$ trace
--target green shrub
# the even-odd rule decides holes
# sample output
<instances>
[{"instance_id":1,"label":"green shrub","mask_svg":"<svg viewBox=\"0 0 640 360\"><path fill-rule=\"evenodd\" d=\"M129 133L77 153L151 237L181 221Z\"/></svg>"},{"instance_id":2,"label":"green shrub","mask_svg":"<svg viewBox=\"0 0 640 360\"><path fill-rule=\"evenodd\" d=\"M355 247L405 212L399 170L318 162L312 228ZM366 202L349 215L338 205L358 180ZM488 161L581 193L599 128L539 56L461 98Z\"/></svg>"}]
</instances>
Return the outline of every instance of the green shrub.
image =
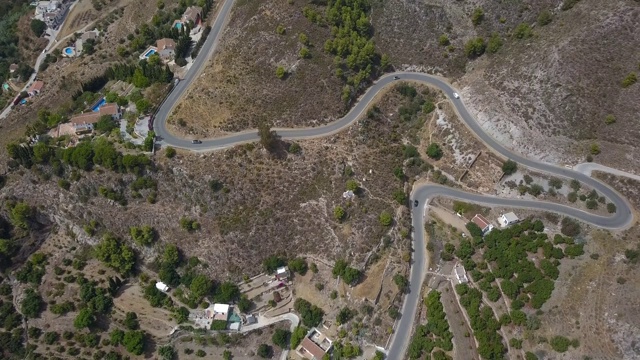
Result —
<instances>
[{"instance_id":1,"label":"green shrub","mask_svg":"<svg viewBox=\"0 0 640 360\"><path fill-rule=\"evenodd\" d=\"M450 41L447 35L446 34L442 34L439 38L439 44L442 46L448 46L450 43Z\"/></svg>"},{"instance_id":2,"label":"green shrub","mask_svg":"<svg viewBox=\"0 0 640 360\"><path fill-rule=\"evenodd\" d=\"M503 171L505 175L510 175L516 172L517 170L517 163L511 160L508 160L504 162L502 166L502 171Z\"/></svg>"},{"instance_id":3,"label":"green shrub","mask_svg":"<svg viewBox=\"0 0 640 360\"><path fill-rule=\"evenodd\" d=\"M393 198L401 205L405 205L407 200L407 197L403 189L396 189L393 193Z\"/></svg>"},{"instance_id":4,"label":"green shrub","mask_svg":"<svg viewBox=\"0 0 640 360\"><path fill-rule=\"evenodd\" d=\"M561 10L564 11L568 10L574 7L580 0L566 0L562 3Z\"/></svg>"},{"instance_id":5,"label":"green shrub","mask_svg":"<svg viewBox=\"0 0 640 360\"><path fill-rule=\"evenodd\" d=\"M614 124L616 121L616 119L614 115L610 114L605 117L605 123L608 125Z\"/></svg>"},{"instance_id":6,"label":"green shrub","mask_svg":"<svg viewBox=\"0 0 640 360\"><path fill-rule=\"evenodd\" d=\"M551 12L548 10L544 10L539 13L537 20L538 25L543 26L547 25L551 23L553 18Z\"/></svg>"},{"instance_id":7,"label":"green shrub","mask_svg":"<svg viewBox=\"0 0 640 360\"><path fill-rule=\"evenodd\" d=\"M484 18L484 12L482 8L479 7L475 9L474 10L471 17L472 23L475 26L479 25L483 20Z\"/></svg>"},{"instance_id":8,"label":"green shrub","mask_svg":"<svg viewBox=\"0 0 640 360\"><path fill-rule=\"evenodd\" d=\"M502 39L498 33L493 33L488 42L487 47L487 51L492 54L497 53L502 46L503 46L503 42Z\"/></svg>"},{"instance_id":9,"label":"green shrub","mask_svg":"<svg viewBox=\"0 0 640 360\"><path fill-rule=\"evenodd\" d=\"M278 79L284 79L287 73L283 66L278 66L276 70L276 75Z\"/></svg>"},{"instance_id":10,"label":"green shrub","mask_svg":"<svg viewBox=\"0 0 640 360\"><path fill-rule=\"evenodd\" d=\"M393 220L393 218L391 214L387 211L383 211L380 215L379 217L379 221L381 225L385 226L389 226L392 224Z\"/></svg>"},{"instance_id":11,"label":"green shrub","mask_svg":"<svg viewBox=\"0 0 640 360\"><path fill-rule=\"evenodd\" d=\"M165 153L165 155L166 157L171 159L171 158L175 157L176 153L176 150L172 147L167 147Z\"/></svg>"},{"instance_id":12,"label":"green shrub","mask_svg":"<svg viewBox=\"0 0 640 360\"><path fill-rule=\"evenodd\" d=\"M632 72L627 75L627 76L622 82L622 87L626 88L636 83L637 81L637 76L635 72Z\"/></svg>"},{"instance_id":13,"label":"green shrub","mask_svg":"<svg viewBox=\"0 0 640 360\"><path fill-rule=\"evenodd\" d=\"M465 45L465 53L467 57L471 58L475 58L480 56L485 53L486 48L486 44L483 38L478 37L468 41Z\"/></svg>"},{"instance_id":14,"label":"green shrub","mask_svg":"<svg viewBox=\"0 0 640 360\"><path fill-rule=\"evenodd\" d=\"M566 352L571 344L571 342L568 338L561 336L555 336L551 339L550 343L551 347L557 352L563 353Z\"/></svg>"},{"instance_id":15,"label":"green shrub","mask_svg":"<svg viewBox=\"0 0 640 360\"><path fill-rule=\"evenodd\" d=\"M531 25L529 25L525 23L520 23L515 29L513 35L515 37L518 39L524 39L529 38L533 36L533 32L530 26Z\"/></svg>"},{"instance_id":16,"label":"green shrub","mask_svg":"<svg viewBox=\"0 0 640 360\"><path fill-rule=\"evenodd\" d=\"M426 152L427 156L433 159L438 160L443 156L443 152L439 144L435 143L431 143L427 148Z\"/></svg>"}]
</instances>

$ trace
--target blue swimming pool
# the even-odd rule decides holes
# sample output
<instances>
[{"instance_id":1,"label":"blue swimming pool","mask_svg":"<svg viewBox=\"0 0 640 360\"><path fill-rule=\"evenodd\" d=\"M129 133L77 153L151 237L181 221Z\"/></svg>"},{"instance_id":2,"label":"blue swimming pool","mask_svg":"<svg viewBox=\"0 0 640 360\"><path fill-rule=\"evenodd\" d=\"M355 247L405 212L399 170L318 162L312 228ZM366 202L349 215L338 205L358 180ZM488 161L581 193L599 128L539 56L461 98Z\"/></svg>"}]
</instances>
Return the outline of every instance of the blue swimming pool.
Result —
<instances>
[{"instance_id":1,"label":"blue swimming pool","mask_svg":"<svg viewBox=\"0 0 640 360\"><path fill-rule=\"evenodd\" d=\"M179 29L178 30L182 29L183 24L179 22L175 24L175 28Z\"/></svg>"},{"instance_id":2,"label":"blue swimming pool","mask_svg":"<svg viewBox=\"0 0 640 360\"><path fill-rule=\"evenodd\" d=\"M106 103L106 100L107 99L103 98L91 108L93 112L98 112L101 107Z\"/></svg>"},{"instance_id":3,"label":"blue swimming pool","mask_svg":"<svg viewBox=\"0 0 640 360\"><path fill-rule=\"evenodd\" d=\"M66 56L71 57L76 55L76 53L75 48L71 47L65 47L63 50L63 55Z\"/></svg>"},{"instance_id":4,"label":"blue swimming pool","mask_svg":"<svg viewBox=\"0 0 640 360\"><path fill-rule=\"evenodd\" d=\"M156 53L156 50L154 49L150 49L143 55L145 58L149 58L152 55Z\"/></svg>"}]
</instances>

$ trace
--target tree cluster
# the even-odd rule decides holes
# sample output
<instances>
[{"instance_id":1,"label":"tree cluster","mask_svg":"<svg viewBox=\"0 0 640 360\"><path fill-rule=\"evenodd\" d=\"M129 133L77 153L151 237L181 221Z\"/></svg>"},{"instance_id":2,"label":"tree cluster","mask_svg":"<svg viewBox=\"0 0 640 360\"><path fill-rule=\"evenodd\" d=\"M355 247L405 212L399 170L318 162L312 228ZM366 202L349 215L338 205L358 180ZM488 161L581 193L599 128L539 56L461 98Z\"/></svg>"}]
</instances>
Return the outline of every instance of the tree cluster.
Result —
<instances>
[{"instance_id":1,"label":"tree cluster","mask_svg":"<svg viewBox=\"0 0 640 360\"><path fill-rule=\"evenodd\" d=\"M138 88L145 88L154 83L170 83L173 79L174 75L168 66L163 66L159 63L154 65L144 60L135 65L131 65L123 63L115 65L105 71L105 76L110 80L120 80L131 83Z\"/></svg>"},{"instance_id":2,"label":"tree cluster","mask_svg":"<svg viewBox=\"0 0 640 360\"><path fill-rule=\"evenodd\" d=\"M451 351L453 347L452 339L453 335L449 329L449 324L446 318L443 305L440 300L441 296L440 292L433 290L423 299L427 310L427 323L423 325L419 325L411 342L408 349L408 355L410 359L417 359L422 358L423 353L431 354L434 349L438 348L445 351Z\"/></svg>"},{"instance_id":3,"label":"tree cluster","mask_svg":"<svg viewBox=\"0 0 640 360\"><path fill-rule=\"evenodd\" d=\"M301 315L301 319L303 324L308 327L314 327L320 325L322 321L324 315L324 311L320 308L304 299L298 298L294 303L294 309Z\"/></svg>"},{"instance_id":4,"label":"tree cluster","mask_svg":"<svg viewBox=\"0 0 640 360\"><path fill-rule=\"evenodd\" d=\"M96 257L110 267L122 274L127 275L131 273L136 263L136 255L132 248L113 235L108 233L104 236L102 240L95 248Z\"/></svg>"},{"instance_id":5,"label":"tree cluster","mask_svg":"<svg viewBox=\"0 0 640 360\"><path fill-rule=\"evenodd\" d=\"M344 282L350 285L356 285L360 280L362 275L360 270L350 267L347 262L343 259L338 259L335 263L332 272L333 276L336 277L340 276Z\"/></svg>"},{"instance_id":6,"label":"tree cluster","mask_svg":"<svg viewBox=\"0 0 640 360\"><path fill-rule=\"evenodd\" d=\"M304 15L313 22L326 22L332 29L333 38L326 41L324 45L325 52L335 55L338 76L345 79L347 84L343 90L343 100L349 101L362 86L367 84L373 76L377 76L377 68L379 64L382 69L382 59L376 52L374 43L372 39L372 29L368 15L370 8L368 0L335 0L329 1L326 11L326 19L322 19L322 17L309 7L305 8ZM385 65L389 63L387 58Z\"/></svg>"}]
</instances>

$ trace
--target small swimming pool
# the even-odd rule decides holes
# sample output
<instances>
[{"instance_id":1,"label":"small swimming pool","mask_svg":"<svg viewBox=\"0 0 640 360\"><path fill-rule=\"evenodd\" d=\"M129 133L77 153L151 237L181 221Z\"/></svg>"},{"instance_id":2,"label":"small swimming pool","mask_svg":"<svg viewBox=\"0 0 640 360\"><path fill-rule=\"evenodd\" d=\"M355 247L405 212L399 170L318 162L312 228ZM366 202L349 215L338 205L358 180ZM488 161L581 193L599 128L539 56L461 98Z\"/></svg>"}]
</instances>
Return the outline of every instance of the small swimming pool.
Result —
<instances>
[{"instance_id":1,"label":"small swimming pool","mask_svg":"<svg viewBox=\"0 0 640 360\"><path fill-rule=\"evenodd\" d=\"M67 56L75 56L75 49L72 47L67 47L63 49L63 54Z\"/></svg>"},{"instance_id":2,"label":"small swimming pool","mask_svg":"<svg viewBox=\"0 0 640 360\"><path fill-rule=\"evenodd\" d=\"M144 58L148 58L152 55L156 53L156 50L154 49L149 49L143 56Z\"/></svg>"},{"instance_id":3,"label":"small swimming pool","mask_svg":"<svg viewBox=\"0 0 640 360\"><path fill-rule=\"evenodd\" d=\"M27 98L23 99L20 101L21 102L19 103L23 105L27 103L27 99L25 99Z\"/></svg>"},{"instance_id":4,"label":"small swimming pool","mask_svg":"<svg viewBox=\"0 0 640 360\"><path fill-rule=\"evenodd\" d=\"M101 107L106 103L106 100L107 99L103 98L91 108L93 112L98 112Z\"/></svg>"},{"instance_id":5,"label":"small swimming pool","mask_svg":"<svg viewBox=\"0 0 640 360\"><path fill-rule=\"evenodd\" d=\"M181 30L183 25L183 24L179 22L175 24L175 28L178 28L176 29Z\"/></svg>"}]
</instances>

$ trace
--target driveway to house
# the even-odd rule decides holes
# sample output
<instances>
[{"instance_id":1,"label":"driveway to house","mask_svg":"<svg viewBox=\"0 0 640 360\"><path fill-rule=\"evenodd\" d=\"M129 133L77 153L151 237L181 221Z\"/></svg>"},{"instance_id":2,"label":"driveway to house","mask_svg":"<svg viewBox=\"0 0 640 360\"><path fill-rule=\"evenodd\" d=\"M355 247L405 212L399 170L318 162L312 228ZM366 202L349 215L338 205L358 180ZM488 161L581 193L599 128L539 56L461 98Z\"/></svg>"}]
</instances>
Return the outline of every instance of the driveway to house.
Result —
<instances>
[{"instance_id":1,"label":"driveway to house","mask_svg":"<svg viewBox=\"0 0 640 360\"><path fill-rule=\"evenodd\" d=\"M272 318L268 318L260 314L257 318L257 323L255 324L242 327L240 333L247 333L254 330L261 328L266 327L281 321L288 321L291 323L290 330L292 332L296 329L300 321L298 316L292 313L287 313ZM289 351L288 349L284 349L280 357L280 360L286 360L288 355Z\"/></svg>"}]
</instances>

